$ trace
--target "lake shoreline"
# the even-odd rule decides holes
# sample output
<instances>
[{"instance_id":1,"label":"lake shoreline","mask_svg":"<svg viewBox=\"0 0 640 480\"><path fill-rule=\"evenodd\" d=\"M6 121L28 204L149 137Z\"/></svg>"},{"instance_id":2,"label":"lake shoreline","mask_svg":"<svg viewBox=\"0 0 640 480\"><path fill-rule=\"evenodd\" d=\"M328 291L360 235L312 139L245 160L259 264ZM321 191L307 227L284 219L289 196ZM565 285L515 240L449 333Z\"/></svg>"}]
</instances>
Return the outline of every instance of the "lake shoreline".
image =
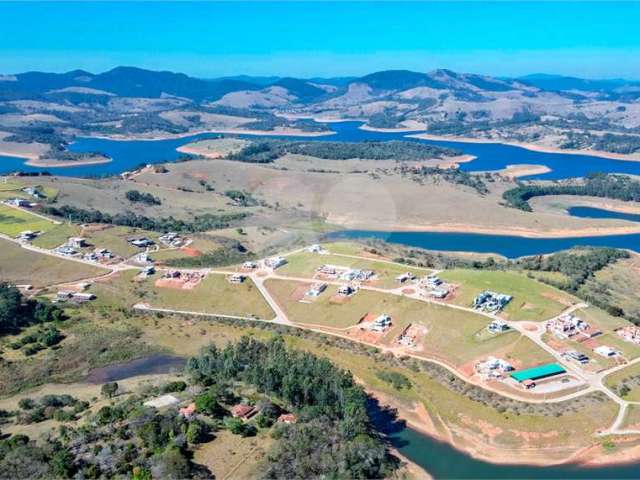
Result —
<instances>
[{"instance_id":1,"label":"lake shoreline","mask_svg":"<svg viewBox=\"0 0 640 480\"><path fill-rule=\"evenodd\" d=\"M579 229L562 229L542 231L526 228L518 228L474 226L454 224L424 225L393 225L388 227L379 225L375 227L352 224L348 222L341 222L333 218L330 223L342 226L346 230L363 230L390 234L395 233L455 233L468 234L491 235L507 237L513 236L534 239L563 239L589 237L601 237L623 235L631 235L640 233L640 225L632 226L603 228L599 227L587 227ZM341 234L339 229L334 233Z\"/></svg>"},{"instance_id":2,"label":"lake shoreline","mask_svg":"<svg viewBox=\"0 0 640 480\"><path fill-rule=\"evenodd\" d=\"M220 129L214 130L207 129L175 134L164 134L149 136L119 134L109 135L93 135L81 136L77 138L87 138L118 141L150 141L173 140L194 136L207 134L234 135L269 136L313 137L329 136L337 134L333 131L308 132L292 129L285 129L266 131L251 129L247 130L237 129Z\"/></svg>"},{"instance_id":3,"label":"lake shoreline","mask_svg":"<svg viewBox=\"0 0 640 480\"><path fill-rule=\"evenodd\" d=\"M640 445L628 450L607 455L607 457L592 458L593 450L601 447L596 444L582 448L558 460L541 459L539 455L531 456L528 450L516 451L516 456L513 449L503 450L494 447L494 454L482 454L478 452L487 452L487 444L479 440L474 442L466 438L477 449L461 448L453 441L451 434L445 435L437 430L426 408L422 403L411 409L399 402L389 395L373 389L366 388L367 392L383 404L388 405L397 410L399 420L406 422L406 427L427 437L474 459L494 465L512 465L524 467L546 467L573 466L587 468L598 468L602 467L632 465L637 463L640 458ZM409 458L410 463L425 471L430 476L430 472Z\"/></svg>"},{"instance_id":4,"label":"lake shoreline","mask_svg":"<svg viewBox=\"0 0 640 480\"><path fill-rule=\"evenodd\" d=\"M593 150L564 149L557 147L547 146L524 142L515 142L504 140L497 140L468 137L463 137L440 135L434 135L426 133L407 134L406 137L426 140L465 143L488 144L498 144L517 147L536 152L545 153L590 156L612 160L616 160L634 162L640 162L640 154L622 154L610 152Z\"/></svg>"}]
</instances>

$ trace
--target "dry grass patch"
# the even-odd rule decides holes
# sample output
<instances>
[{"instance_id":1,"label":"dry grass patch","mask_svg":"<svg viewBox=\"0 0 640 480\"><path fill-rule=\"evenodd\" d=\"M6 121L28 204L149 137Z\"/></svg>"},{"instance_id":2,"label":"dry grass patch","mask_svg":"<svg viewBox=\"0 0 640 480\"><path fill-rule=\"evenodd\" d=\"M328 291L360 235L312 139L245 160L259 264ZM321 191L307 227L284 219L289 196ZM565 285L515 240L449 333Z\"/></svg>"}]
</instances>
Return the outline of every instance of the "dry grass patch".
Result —
<instances>
[{"instance_id":1,"label":"dry grass patch","mask_svg":"<svg viewBox=\"0 0 640 480\"><path fill-rule=\"evenodd\" d=\"M0 240L0 280L16 284L30 284L37 288L49 285L70 282L105 274L108 270L73 261L63 259L27 250L14 243L4 240Z\"/></svg>"}]
</instances>

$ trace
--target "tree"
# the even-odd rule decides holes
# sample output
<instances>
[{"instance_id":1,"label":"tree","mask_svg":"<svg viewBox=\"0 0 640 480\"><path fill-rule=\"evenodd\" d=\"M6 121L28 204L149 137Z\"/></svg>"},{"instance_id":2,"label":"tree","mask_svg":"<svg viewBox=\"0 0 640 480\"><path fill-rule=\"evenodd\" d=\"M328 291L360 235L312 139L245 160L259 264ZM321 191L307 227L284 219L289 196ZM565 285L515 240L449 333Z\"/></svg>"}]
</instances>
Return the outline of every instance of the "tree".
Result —
<instances>
[{"instance_id":1,"label":"tree","mask_svg":"<svg viewBox=\"0 0 640 480\"><path fill-rule=\"evenodd\" d=\"M190 422L186 432L186 438L189 443L194 444L202 443L206 439L207 430L206 425L196 419Z\"/></svg>"},{"instance_id":2,"label":"tree","mask_svg":"<svg viewBox=\"0 0 640 480\"><path fill-rule=\"evenodd\" d=\"M226 413L225 409L219 404L217 392L213 389L209 389L195 398L196 409L197 411L211 416L215 418L222 418Z\"/></svg>"},{"instance_id":3,"label":"tree","mask_svg":"<svg viewBox=\"0 0 640 480\"><path fill-rule=\"evenodd\" d=\"M117 393L119 387L117 383L118 382L110 382L102 385L101 390L101 392L102 396L106 398L110 398L114 397Z\"/></svg>"}]
</instances>

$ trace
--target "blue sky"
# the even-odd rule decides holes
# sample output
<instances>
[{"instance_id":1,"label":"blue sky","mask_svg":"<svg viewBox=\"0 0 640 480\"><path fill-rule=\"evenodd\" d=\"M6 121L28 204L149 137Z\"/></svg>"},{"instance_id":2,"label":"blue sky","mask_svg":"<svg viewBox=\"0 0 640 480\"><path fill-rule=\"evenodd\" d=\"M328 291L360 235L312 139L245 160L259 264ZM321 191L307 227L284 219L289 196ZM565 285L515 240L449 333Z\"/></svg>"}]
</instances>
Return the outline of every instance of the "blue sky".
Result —
<instances>
[{"instance_id":1,"label":"blue sky","mask_svg":"<svg viewBox=\"0 0 640 480\"><path fill-rule=\"evenodd\" d=\"M178 71L202 77L244 74L259 75L326 76L359 75L385 69L398 68L426 71L436 68L509 76L538 72L566 74L594 78L622 77L640 79L640 3L530 2L332 2L265 2L249 3L229 1L220 3L190 2L0 3L0 73L15 73L29 70L62 71L78 68L99 72L120 65Z\"/></svg>"}]
</instances>

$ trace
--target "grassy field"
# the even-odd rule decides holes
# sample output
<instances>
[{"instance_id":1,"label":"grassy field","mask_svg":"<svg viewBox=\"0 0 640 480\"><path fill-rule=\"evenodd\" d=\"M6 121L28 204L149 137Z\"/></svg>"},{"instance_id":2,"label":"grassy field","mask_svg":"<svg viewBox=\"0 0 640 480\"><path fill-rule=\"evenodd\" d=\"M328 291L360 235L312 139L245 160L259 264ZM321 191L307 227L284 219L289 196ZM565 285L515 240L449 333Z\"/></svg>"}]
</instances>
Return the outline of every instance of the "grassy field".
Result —
<instances>
[{"instance_id":1,"label":"grassy field","mask_svg":"<svg viewBox=\"0 0 640 480\"><path fill-rule=\"evenodd\" d=\"M35 199L22 190L24 188L28 186L33 186L38 188L38 190L46 195L46 199L40 200L36 200L39 202L45 202L53 200L57 197L59 191L55 188L48 186L43 186L36 184L28 185L14 179L6 180L6 183L0 182L0 201L12 198L23 198L23 199L36 201Z\"/></svg>"},{"instance_id":2,"label":"grassy field","mask_svg":"<svg viewBox=\"0 0 640 480\"><path fill-rule=\"evenodd\" d=\"M605 385L617 393L619 388L623 383L627 385L630 390L628 394L623 397L625 400L634 401L640 401L640 364L636 364L625 368L606 376L604 380Z\"/></svg>"},{"instance_id":3,"label":"grassy field","mask_svg":"<svg viewBox=\"0 0 640 480\"><path fill-rule=\"evenodd\" d=\"M465 306L471 306L475 297L484 290L489 290L514 296L512 300L503 311L510 320L529 320L540 321L548 319L559 314L569 305L576 300L570 295L529 278L523 274L511 272L455 269L442 272L440 276L443 280L460 285L453 296L453 303Z\"/></svg>"},{"instance_id":4,"label":"grassy field","mask_svg":"<svg viewBox=\"0 0 640 480\"><path fill-rule=\"evenodd\" d=\"M84 264L26 250L11 242L4 240L0 240L0 280L16 284L30 284L37 287L79 280L107 273L107 270L98 267L94 267Z\"/></svg>"},{"instance_id":5,"label":"grassy field","mask_svg":"<svg viewBox=\"0 0 640 480\"><path fill-rule=\"evenodd\" d=\"M359 319L368 313L378 315L385 313L391 316L393 324L384 337L385 342L392 344L394 340L409 323L424 325L429 330L423 342L424 352L427 356L436 356L450 363L458 366L484 355L499 351L521 364L537 364L550 358L545 352L526 339L519 340L520 335L514 332L501 335L482 335L488 322L486 318L472 313L384 293L361 290L343 304L332 303L330 299L336 288L331 286L312 303L301 303L294 298L294 293L302 284L293 281L269 280L264 284L292 321L303 324L314 325L345 329L358 323ZM510 350L520 345L524 360L520 361Z\"/></svg>"},{"instance_id":6,"label":"grassy field","mask_svg":"<svg viewBox=\"0 0 640 480\"><path fill-rule=\"evenodd\" d=\"M259 463L265 459L268 451L275 441L269 434L269 431L261 430L256 437L243 437L226 430L216 431L214 441L198 445L194 453L194 462L207 466L216 478L252 479L260 476Z\"/></svg>"},{"instance_id":7,"label":"grassy field","mask_svg":"<svg viewBox=\"0 0 640 480\"><path fill-rule=\"evenodd\" d=\"M65 243L71 237L80 235L80 226L71 224L65 223L63 224L55 225L54 227L43 234L38 236L32 243L36 246L43 248L51 249L59 246Z\"/></svg>"},{"instance_id":8,"label":"grassy field","mask_svg":"<svg viewBox=\"0 0 640 480\"><path fill-rule=\"evenodd\" d=\"M105 226L104 228L98 229L85 230L81 233L87 240L87 242L97 248L105 248L122 257L127 258L143 250L130 244L127 240L132 237L143 236L151 239L157 242L159 234L135 228L118 226Z\"/></svg>"},{"instance_id":9,"label":"grassy field","mask_svg":"<svg viewBox=\"0 0 640 480\"><path fill-rule=\"evenodd\" d=\"M640 429L640 405L635 405L631 404L627 408L626 416L622 428L635 429Z\"/></svg>"},{"instance_id":10,"label":"grassy field","mask_svg":"<svg viewBox=\"0 0 640 480\"><path fill-rule=\"evenodd\" d=\"M587 294L593 294L604 299L609 304L622 308L628 316L640 319L640 285L640 255L636 254L632 254L631 258L618 261L606 267L595 274L595 278L589 279L580 290Z\"/></svg>"},{"instance_id":11,"label":"grassy field","mask_svg":"<svg viewBox=\"0 0 640 480\"><path fill-rule=\"evenodd\" d=\"M0 204L0 233L13 237L15 237L21 232L27 230L38 231L45 232L52 229L56 226L52 221L42 218L25 211L2 204Z\"/></svg>"},{"instance_id":12,"label":"grassy field","mask_svg":"<svg viewBox=\"0 0 640 480\"><path fill-rule=\"evenodd\" d=\"M371 285L383 288L392 288L402 286L395 278L401 274L407 272L412 272L417 276L423 276L429 274L432 270L416 268L373 260L369 260L349 257L334 254L322 255L311 253L305 251L287 256L288 263L278 269L278 274L300 277L306 277L311 278L316 273L316 269L324 264L328 264L350 268L374 270L378 278Z\"/></svg>"},{"instance_id":13,"label":"grassy field","mask_svg":"<svg viewBox=\"0 0 640 480\"><path fill-rule=\"evenodd\" d=\"M159 275L155 275L144 281L137 281L133 278L137 272L123 272L117 279L92 286L92 290L97 296L96 305L121 305L129 307L138 302L148 303L152 307L207 313L244 316L253 315L263 319L271 319L274 315L270 308L251 280L247 279L244 283L237 285L230 284L224 275L210 274L194 290L187 290L155 287L154 283Z\"/></svg>"}]
</instances>

